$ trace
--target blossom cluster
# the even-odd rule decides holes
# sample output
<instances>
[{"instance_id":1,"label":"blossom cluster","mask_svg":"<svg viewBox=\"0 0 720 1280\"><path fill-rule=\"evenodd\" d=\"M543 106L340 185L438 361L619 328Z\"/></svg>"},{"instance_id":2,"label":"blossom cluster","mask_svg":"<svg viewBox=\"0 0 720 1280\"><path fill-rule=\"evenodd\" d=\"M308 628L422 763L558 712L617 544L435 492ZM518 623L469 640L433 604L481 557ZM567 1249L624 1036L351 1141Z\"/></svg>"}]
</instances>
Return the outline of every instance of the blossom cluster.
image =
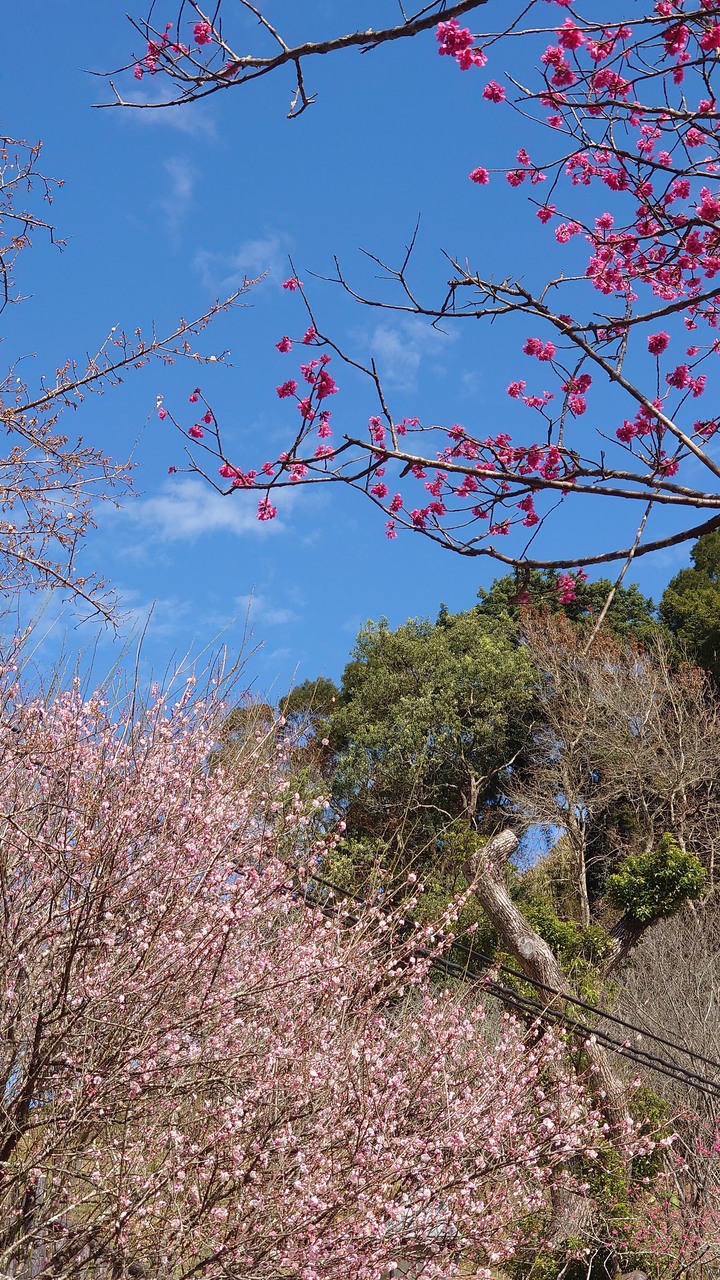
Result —
<instances>
[{"instance_id":1,"label":"blossom cluster","mask_svg":"<svg viewBox=\"0 0 720 1280\"><path fill-rule=\"evenodd\" d=\"M212 23L204 19L191 20L188 43L171 38L172 23L168 23L163 31L155 36L149 34L145 55L136 61L133 68L133 73L136 79L141 80L146 72L154 75L161 70L171 74L187 60L193 64L193 69L197 71L198 59L204 53L212 55L222 47ZM230 81L238 72L238 63L226 59L219 67L216 74L222 79Z\"/></svg>"},{"instance_id":2,"label":"blossom cluster","mask_svg":"<svg viewBox=\"0 0 720 1280\"><path fill-rule=\"evenodd\" d=\"M475 47L475 39L471 32L468 28L461 28L456 18L449 21L439 23L436 29L436 35L438 43L438 53L442 56L449 56L456 61L461 70L466 70L474 66L482 67L488 61L481 48Z\"/></svg>"},{"instance_id":3,"label":"blossom cluster","mask_svg":"<svg viewBox=\"0 0 720 1280\"><path fill-rule=\"evenodd\" d=\"M134 64L134 77L140 81L146 72L155 75L161 67L165 57L169 55L186 56L189 52L188 46L173 40L170 35L172 24L168 23L162 33L156 38L147 40L147 50L145 56Z\"/></svg>"}]
</instances>

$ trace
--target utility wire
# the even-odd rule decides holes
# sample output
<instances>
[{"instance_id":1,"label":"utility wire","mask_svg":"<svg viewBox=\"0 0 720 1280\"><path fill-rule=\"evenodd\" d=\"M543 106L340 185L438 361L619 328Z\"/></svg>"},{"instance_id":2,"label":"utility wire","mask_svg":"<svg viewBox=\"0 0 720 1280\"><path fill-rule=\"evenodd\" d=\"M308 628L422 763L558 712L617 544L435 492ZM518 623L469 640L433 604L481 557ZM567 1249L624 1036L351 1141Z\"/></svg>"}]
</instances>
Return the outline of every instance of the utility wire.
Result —
<instances>
[{"instance_id":1,"label":"utility wire","mask_svg":"<svg viewBox=\"0 0 720 1280\"><path fill-rule=\"evenodd\" d=\"M417 954L430 958L431 968L450 976L480 983L484 989L510 1007L561 1026L572 1033L592 1037L609 1049L647 1069L651 1069L690 1087L716 1101L720 1101L720 1081L710 1079L627 1041L621 1041L607 1032L574 1018L560 1009L521 994L513 988L497 982L446 957L432 956L425 948L417 948ZM580 1008L656 1043L703 1062L720 1073L720 1063L691 1049L629 1022L598 1006L531 978L511 966L499 964L489 956L460 942L453 942L451 949L457 950L482 968L495 969L522 980L554 997ZM367 906L365 898L313 873L309 886L316 884L343 898ZM320 906L327 914L337 914L338 907L323 901L318 901L306 891L305 900L308 906ZM350 917L355 923L359 917Z\"/></svg>"},{"instance_id":2,"label":"utility wire","mask_svg":"<svg viewBox=\"0 0 720 1280\"><path fill-rule=\"evenodd\" d=\"M607 1010L574 996L560 992L506 964L497 964L492 958L462 942L453 943L453 948L468 956L469 960L477 960L482 967L496 967L511 976L522 980L553 995L560 995L565 1001L622 1027L627 1030L702 1062L720 1073L720 1062L636 1024L631 1023Z\"/></svg>"},{"instance_id":3,"label":"utility wire","mask_svg":"<svg viewBox=\"0 0 720 1280\"><path fill-rule=\"evenodd\" d=\"M485 990L511 1007L549 1022L556 1023L572 1033L594 1038L610 1050L646 1068L654 1070L693 1088L716 1101L720 1101L720 1082L716 1082L642 1049L628 1042L623 1042L604 1032L569 1016L561 1010L520 994L511 988L467 971L464 967L441 957L432 962L433 967L445 973L479 982ZM560 999L564 999L564 994L559 992Z\"/></svg>"}]
</instances>

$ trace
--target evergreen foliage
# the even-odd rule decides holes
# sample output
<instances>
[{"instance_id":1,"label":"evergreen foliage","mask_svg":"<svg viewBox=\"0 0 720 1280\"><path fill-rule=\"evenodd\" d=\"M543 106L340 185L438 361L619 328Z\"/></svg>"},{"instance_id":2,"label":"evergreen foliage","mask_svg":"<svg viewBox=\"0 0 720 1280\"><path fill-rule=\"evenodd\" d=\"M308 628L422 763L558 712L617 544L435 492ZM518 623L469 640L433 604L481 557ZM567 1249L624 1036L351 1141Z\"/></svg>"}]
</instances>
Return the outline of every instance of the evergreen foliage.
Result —
<instances>
[{"instance_id":1,"label":"evergreen foliage","mask_svg":"<svg viewBox=\"0 0 720 1280\"><path fill-rule=\"evenodd\" d=\"M494 580L489 590L478 589L478 610L482 615L491 617L508 616L518 619L523 608L529 604L564 616L578 626L592 625L599 616L613 587L612 580L605 578L575 584L575 599L563 604L560 588L560 574L553 570L520 570ZM616 589L604 620L605 629L619 639L631 638L641 641L658 631L657 611L652 599L642 594L636 583Z\"/></svg>"},{"instance_id":2,"label":"evergreen foliage","mask_svg":"<svg viewBox=\"0 0 720 1280\"><path fill-rule=\"evenodd\" d=\"M405 865L416 860L436 866L448 858L448 845L438 838L458 819L476 823L502 799L504 777L527 739L533 701L532 672L526 652L518 645L516 627L510 618L487 618L475 611L445 616L436 623L414 619L393 631L385 620L365 625L357 639L350 662L344 671L340 699L330 718L330 739L336 755L333 783L334 802L347 824L348 835L381 846Z\"/></svg>"},{"instance_id":3,"label":"evergreen foliage","mask_svg":"<svg viewBox=\"0 0 720 1280\"><path fill-rule=\"evenodd\" d=\"M720 678L720 529L699 538L691 552L693 567L681 570L669 583L662 596L659 608L660 616L687 655L711 673L717 683Z\"/></svg>"},{"instance_id":4,"label":"evergreen foliage","mask_svg":"<svg viewBox=\"0 0 720 1280\"><path fill-rule=\"evenodd\" d=\"M607 892L611 901L626 912L638 923L645 924L673 915L685 901L700 897L706 887L706 875L698 858L682 849L670 833L664 833L656 849L628 856L617 870L607 877Z\"/></svg>"}]
</instances>

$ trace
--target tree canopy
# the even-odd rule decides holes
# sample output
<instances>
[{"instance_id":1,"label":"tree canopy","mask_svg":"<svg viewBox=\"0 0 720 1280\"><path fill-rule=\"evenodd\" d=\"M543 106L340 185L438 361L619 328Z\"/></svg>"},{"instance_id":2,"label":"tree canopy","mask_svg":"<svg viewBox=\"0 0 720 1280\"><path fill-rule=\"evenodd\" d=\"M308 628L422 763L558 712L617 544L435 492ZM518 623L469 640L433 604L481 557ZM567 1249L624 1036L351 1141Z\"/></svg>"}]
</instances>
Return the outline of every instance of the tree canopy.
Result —
<instances>
[{"instance_id":1,"label":"tree canopy","mask_svg":"<svg viewBox=\"0 0 720 1280\"><path fill-rule=\"evenodd\" d=\"M677 640L687 656L712 673L716 682L720 681L720 530L702 536L691 550L692 568L685 568L672 578L662 595L659 608L660 616Z\"/></svg>"},{"instance_id":2,"label":"tree canopy","mask_svg":"<svg viewBox=\"0 0 720 1280\"><path fill-rule=\"evenodd\" d=\"M524 569L495 579L489 589L478 589L478 610L481 614L494 617L508 615L518 619L524 607L530 605L563 615L575 624L591 626L602 617L604 627L618 637L640 640L653 634L658 624L657 611L652 599L644 595L635 583L617 585L606 577L576 582L570 598L566 598L566 584L563 576L556 570L534 570Z\"/></svg>"},{"instance_id":3,"label":"tree canopy","mask_svg":"<svg viewBox=\"0 0 720 1280\"><path fill-rule=\"evenodd\" d=\"M360 632L342 679L340 698L330 720L331 742L336 754L332 794L347 824L348 836L387 846L405 861L417 858L431 863L439 857L437 835L454 822L482 823L484 813L502 796L504 778L525 741L533 700L530 667L511 620L486 618L473 611L443 617L435 623L413 619L393 631L385 621L367 624Z\"/></svg>"}]
</instances>

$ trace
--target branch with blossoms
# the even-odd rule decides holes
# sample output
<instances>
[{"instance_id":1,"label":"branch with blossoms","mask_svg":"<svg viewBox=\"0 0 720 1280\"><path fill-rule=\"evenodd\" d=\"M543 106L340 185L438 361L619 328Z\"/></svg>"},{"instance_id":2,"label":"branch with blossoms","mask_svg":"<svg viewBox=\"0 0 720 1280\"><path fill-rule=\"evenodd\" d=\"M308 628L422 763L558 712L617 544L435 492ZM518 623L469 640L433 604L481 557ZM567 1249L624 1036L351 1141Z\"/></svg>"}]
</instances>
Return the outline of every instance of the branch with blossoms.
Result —
<instances>
[{"instance_id":1,"label":"branch with blossoms","mask_svg":"<svg viewBox=\"0 0 720 1280\"><path fill-rule=\"evenodd\" d=\"M114 102L107 104L146 110L192 103L229 88L237 88L288 65L296 78L288 116L295 119L315 101L305 85L305 63L318 56L355 48L364 54L386 43L414 37L434 27L440 17L453 20L486 4L488 0L457 0L453 5L444 0L432 0L413 14L403 14L402 21L377 30L371 27L293 44L285 40L273 22L251 0L240 0L233 8L255 18L267 51L253 53L239 52L238 40L247 38L244 25L236 35L224 21L223 0L216 0L211 12L194 0L179 0L174 21L157 26L154 1L146 20L130 20L144 47L128 64L111 73L111 77L131 72L136 81L160 75L161 83L170 85L169 92L156 102L140 102L121 92L111 78ZM466 55L467 65L471 65L472 55Z\"/></svg>"},{"instance_id":2,"label":"branch with blossoms","mask_svg":"<svg viewBox=\"0 0 720 1280\"><path fill-rule=\"evenodd\" d=\"M510 384L507 394L542 418L544 441L517 445L507 433L481 439L456 424L447 430L409 418L395 419L390 413L382 383L375 366L362 366L317 329L310 310L312 322L298 340L284 334L275 346L288 356L296 345L310 349L294 375L276 386L278 399L293 404L299 416L289 447L277 457L245 471L230 458L216 415L197 387L188 398L202 408L193 424L161 404L158 417L170 420L186 439L185 466L170 468L200 474L226 496L242 490L261 492L256 514L262 522L276 517L281 490L300 484L340 482L363 492L386 516L386 534L392 540L402 528L420 533L444 547L471 556L488 555L510 566L520 560L528 568L578 567L578 574L560 575L564 601L573 600L576 582L585 579L581 567L631 558L693 538L720 525L720 497L675 481L681 462L692 453L717 477L719 467L704 450L708 423L686 437L674 419L628 382L626 389L640 404L634 419L617 430L629 436L624 449L633 464L612 467L605 461L582 456L561 440L568 416L581 417L592 376L586 373L568 374L560 344L529 338L523 352L566 378L561 411L552 412L550 394L528 395L523 380ZM693 508L708 512L707 518L674 534L567 560L532 558L528 553L534 537L562 501L595 497L641 503L637 520L643 531L654 506ZM335 439L327 401L340 390L329 368L334 356L365 373L374 385L380 411L369 418L367 436L345 434ZM494 541L522 529L528 530L522 555L514 558ZM608 377L625 383L624 374L604 356L595 357ZM648 340L656 361L667 346L664 332ZM662 447L666 434L675 442L671 455ZM439 455L431 450L441 433L444 447ZM284 286L303 292L294 276ZM574 333L565 347L573 351Z\"/></svg>"},{"instance_id":3,"label":"branch with blossoms","mask_svg":"<svg viewBox=\"0 0 720 1280\"><path fill-rule=\"evenodd\" d=\"M101 449L65 435L59 425L63 410L78 408L90 393L101 393L121 382L127 371L156 360L169 364L182 357L203 365L225 361L226 352L205 356L197 350L196 340L216 315L231 306L252 286L248 280L230 299L216 303L194 321L181 320L172 333L143 335L138 329L131 336L114 328L94 356L88 356L82 364L70 360L49 379L42 378L31 387L13 363L0 379L0 422L7 435L7 446L0 459L0 595L7 597L22 589L60 588L65 595L110 619L114 605L102 582L78 572L76 553L94 522L94 503L98 500L118 501L129 491L131 465L111 458ZM38 171L40 147L6 139L0 141L0 306L21 300L13 276L18 254L31 245L33 232L42 231L54 243L54 228L36 209L51 201L57 184ZM35 203L30 209L19 202L31 196Z\"/></svg>"},{"instance_id":4,"label":"branch with blossoms","mask_svg":"<svg viewBox=\"0 0 720 1280\"><path fill-rule=\"evenodd\" d=\"M17 377L13 365L0 383L0 419L10 438L10 447L0 461L0 594L8 596L20 589L60 588L66 596L111 620L115 603L99 579L79 573L75 563L76 552L94 523L94 507L96 500L119 502L131 488L131 463L114 460L101 449L63 435L58 424L63 410L80 405L88 394L101 394L121 382L125 373L156 359L167 365L182 357L202 366L226 362L227 352L203 356L193 343L215 316L234 304L251 285L248 281L233 297L215 304L195 321L182 320L171 334L143 336L139 329L131 336L113 330L97 354L81 366L70 360L57 372L53 383L31 388Z\"/></svg>"},{"instance_id":5,"label":"branch with blossoms","mask_svg":"<svg viewBox=\"0 0 720 1280\"><path fill-rule=\"evenodd\" d=\"M14 292L13 271L18 255L31 244L33 232L44 231L52 243L57 243L53 226L37 212L18 206L20 195L34 190L40 190L42 202L48 205L52 203L54 193L62 184L43 175L38 168L41 144L31 145L24 141L0 135L0 313L11 302L21 300Z\"/></svg>"},{"instance_id":6,"label":"branch with blossoms","mask_svg":"<svg viewBox=\"0 0 720 1280\"><path fill-rule=\"evenodd\" d=\"M645 554L698 536L720 526L720 465L716 447L719 417L701 407L715 390L720 288L719 114L713 96L720 39L720 3L704 0L689 13L669 0L644 1L626 20L612 25L573 13L551 27L530 27L526 10L502 32L475 34L448 11L435 30L439 54L475 76L501 51L509 61L516 41L530 46L537 59L537 83L525 85L511 75L477 85L489 111L510 109L540 129L548 155L520 146L504 176L511 189L530 191L530 206L558 256L558 268L538 286L487 270L476 272L454 259L443 299L421 300L411 281L413 241L399 268L377 260L397 292L381 299L354 288L338 264L334 278L359 303L424 318L436 326L511 316L525 325L501 430L482 435L472 423L441 425L396 413L389 406L373 362L355 360L321 330L295 274L285 286L303 294L311 324L313 359L277 388L281 399L295 402L301 419L280 456L249 467L226 455L218 428L207 446L229 491L246 488L262 491L258 515L271 519L278 490L296 483L339 482L361 490L385 513L387 536L409 528L454 551L541 568L593 565ZM640 504L627 544L560 559L542 555L539 539L556 508L594 499L619 500L627 511ZM367 373L378 404L366 428L333 439L325 399L332 355ZM679 508L684 526L663 537L649 529L657 511ZM480 163L468 176L481 193L498 175ZM591 219L577 189L598 192L597 213ZM288 354L294 343L285 337L277 347ZM195 454L189 468L205 471Z\"/></svg>"}]
</instances>

